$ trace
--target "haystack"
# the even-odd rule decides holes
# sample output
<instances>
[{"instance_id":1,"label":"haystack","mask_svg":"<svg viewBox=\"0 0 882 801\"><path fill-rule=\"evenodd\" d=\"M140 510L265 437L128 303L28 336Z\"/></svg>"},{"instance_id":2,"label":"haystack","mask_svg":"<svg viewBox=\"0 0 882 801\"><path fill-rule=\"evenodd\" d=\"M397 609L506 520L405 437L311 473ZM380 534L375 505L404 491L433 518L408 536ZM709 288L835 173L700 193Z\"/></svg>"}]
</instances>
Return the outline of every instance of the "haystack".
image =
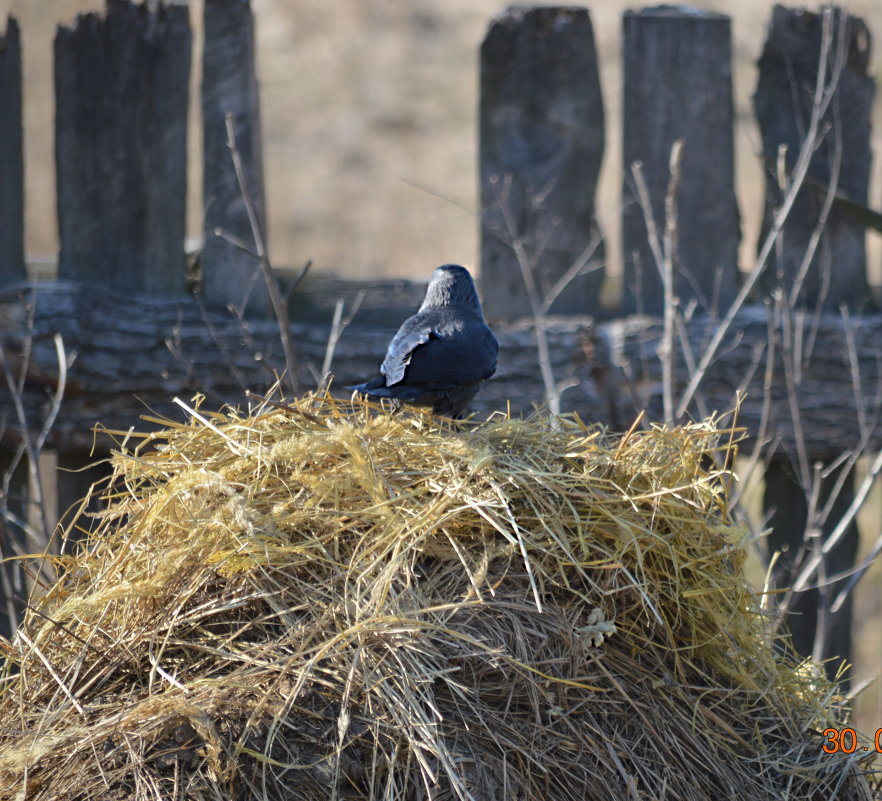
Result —
<instances>
[{"instance_id":1,"label":"haystack","mask_svg":"<svg viewBox=\"0 0 882 801\"><path fill-rule=\"evenodd\" d=\"M94 529L77 555L60 558L63 576L40 596L8 650L0 695L0 799L90 800L328 799L573 801L577 799L861 799L873 797L862 774L868 755L825 754L823 729L842 725L832 688L820 671L795 666L779 655L740 568L745 552L725 506L728 476L714 466L732 437L706 424L612 435L575 419L498 419L455 427L419 413L389 414L371 405L341 403L323 395L244 413L202 414L120 450L102 517L76 524Z\"/></svg>"}]
</instances>

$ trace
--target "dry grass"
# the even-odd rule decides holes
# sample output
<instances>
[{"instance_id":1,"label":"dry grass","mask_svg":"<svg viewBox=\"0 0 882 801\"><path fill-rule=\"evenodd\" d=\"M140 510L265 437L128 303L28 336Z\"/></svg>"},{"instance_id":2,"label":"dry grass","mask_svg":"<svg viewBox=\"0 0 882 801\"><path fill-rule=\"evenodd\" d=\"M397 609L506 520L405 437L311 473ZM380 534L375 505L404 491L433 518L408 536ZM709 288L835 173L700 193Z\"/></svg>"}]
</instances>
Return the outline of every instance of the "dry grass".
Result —
<instances>
[{"instance_id":1,"label":"dry grass","mask_svg":"<svg viewBox=\"0 0 882 801\"><path fill-rule=\"evenodd\" d=\"M741 534L728 519L725 488L729 478L710 457L727 455L733 433L702 425L613 436L576 418L490 421L456 428L419 413L387 414L376 407L307 396L287 408L264 408L249 416L200 414L117 455L109 507L81 554L63 558L64 577L46 590L9 649L0 692L0 798L7 799L525 799L804 799L873 797L860 773L867 759L822 753L821 729L843 724L830 684L811 665L796 669L777 653L742 571Z\"/></svg>"}]
</instances>

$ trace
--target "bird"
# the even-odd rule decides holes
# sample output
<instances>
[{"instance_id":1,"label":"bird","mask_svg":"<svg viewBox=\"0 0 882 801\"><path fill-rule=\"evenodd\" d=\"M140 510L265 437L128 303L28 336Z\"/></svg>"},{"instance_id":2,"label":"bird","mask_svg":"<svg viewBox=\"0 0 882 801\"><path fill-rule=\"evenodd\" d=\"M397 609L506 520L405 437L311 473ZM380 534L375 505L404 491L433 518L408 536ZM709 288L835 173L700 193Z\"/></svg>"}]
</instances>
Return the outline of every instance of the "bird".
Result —
<instances>
[{"instance_id":1,"label":"bird","mask_svg":"<svg viewBox=\"0 0 882 801\"><path fill-rule=\"evenodd\" d=\"M419 406L431 406L433 414L460 419L483 382L495 373L499 342L485 321L475 285L467 268L453 264L445 264L434 270L419 310L403 322L389 344L377 377L347 389L376 398L389 398L399 407L402 403Z\"/></svg>"}]
</instances>

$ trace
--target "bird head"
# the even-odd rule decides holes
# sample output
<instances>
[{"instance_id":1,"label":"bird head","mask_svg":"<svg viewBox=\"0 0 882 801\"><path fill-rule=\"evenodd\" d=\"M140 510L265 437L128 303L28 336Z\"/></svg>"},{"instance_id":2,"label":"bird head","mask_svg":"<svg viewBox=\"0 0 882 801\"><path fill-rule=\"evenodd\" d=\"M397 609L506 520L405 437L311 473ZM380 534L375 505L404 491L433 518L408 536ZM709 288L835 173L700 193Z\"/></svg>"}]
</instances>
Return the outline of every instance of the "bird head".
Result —
<instances>
[{"instance_id":1,"label":"bird head","mask_svg":"<svg viewBox=\"0 0 882 801\"><path fill-rule=\"evenodd\" d=\"M482 310L475 285L467 269L461 266L452 264L446 264L435 269L429 282L424 300L419 311L438 306L451 306L461 310L471 310L482 316Z\"/></svg>"}]
</instances>

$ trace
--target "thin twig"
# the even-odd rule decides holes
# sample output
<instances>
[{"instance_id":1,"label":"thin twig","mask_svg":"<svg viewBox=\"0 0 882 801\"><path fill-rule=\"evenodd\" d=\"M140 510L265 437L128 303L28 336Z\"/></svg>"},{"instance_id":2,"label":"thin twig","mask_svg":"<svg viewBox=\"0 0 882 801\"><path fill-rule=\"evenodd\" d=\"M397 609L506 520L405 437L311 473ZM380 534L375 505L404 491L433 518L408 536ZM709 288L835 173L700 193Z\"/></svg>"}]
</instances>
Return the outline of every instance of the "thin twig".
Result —
<instances>
[{"instance_id":1,"label":"thin twig","mask_svg":"<svg viewBox=\"0 0 882 801\"><path fill-rule=\"evenodd\" d=\"M848 528L865 501L873 485L875 479L882 470L882 449L880 449L855 495L854 499L833 530L828 536L818 554L810 559L802 569L793 585L793 592L799 592L805 589L815 576L820 565L821 560L835 547L845 534Z\"/></svg>"},{"instance_id":2,"label":"thin twig","mask_svg":"<svg viewBox=\"0 0 882 801\"><path fill-rule=\"evenodd\" d=\"M665 262L664 249L656 226L649 193L642 171L642 162L638 160L630 165L638 201L646 229L646 237L665 291L663 333L657 354L661 362L663 378L662 383L664 417L666 421L670 420L672 381L671 360L667 349L670 345L668 326L668 313L669 309L665 276Z\"/></svg>"},{"instance_id":3,"label":"thin twig","mask_svg":"<svg viewBox=\"0 0 882 801\"><path fill-rule=\"evenodd\" d=\"M545 316L559 296L576 277L592 272L601 268L599 264L588 266L602 239L602 235L597 231L579 256L575 259L573 263L560 277L546 294L541 304L542 312Z\"/></svg>"},{"instance_id":4,"label":"thin twig","mask_svg":"<svg viewBox=\"0 0 882 801\"><path fill-rule=\"evenodd\" d=\"M753 472L761 461L763 450L769 446L769 452L773 454L777 447L777 442L767 443L767 433L771 415L772 392L776 354L776 320L778 316L777 312L782 299L782 293L778 290L773 296L773 302L765 301L767 309L767 328L765 369L763 377L763 395L759 427L755 437L752 452L747 462L746 467L741 470L741 485L736 491L732 499L732 504L736 505L740 503L745 488Z\"/></svg>"},{"instance_id":5,"label":"thin twig","mask_svg":"<svg viewBox=\"0 0 882 801\"><path fill-rule=\"evenodd\" d=\"M226 112L225 119L227 138L227 145L230 150L239 187L245 204L254 241L255 255L261 267L268 295L277 321L285 358L286 369L285 373L289 389L294 396L301 394L302 388L299 376L299 363L295 344L292 336L287 308L282 297L268 258L259 218L252 195L249 189L243 164L236 142L235 127L232 113Z\"/></svg>"},{"instance_id":6,"label":"thin twig","mask_svg":"<svg viewBox=\"0 0 882 801\"><path fill-rule=\"evenodd\" d=\"M343 333L357 313L367 292L363 289L357 293L348 316L343 319L343 310L346 302L341 298L337 300L331 330L329 334L322 366L320 383L324 385L329 376L336 347Z\"/></svg>"},{"instance_id":7,"label":"thin twig","mask_svg":"<svg viewBox=\"0 0 882 801\"><path fill-rule=\"evenodd\" d=\"M522 238L519 233L508 203L497 190L497 204L501 212L524 282L534 321L539 359L539 364L546 396L551 413L556 416L560 414L560 397L552 369L545 320L532 266Z\"/></svg>"},{"instance_id":8,"label":"thin twig","mask_svg":"<svg viewBox=\"0 0 882 801\"><path fill-rule=\"evenodd\" d=\"M676 198L680 177L680 165L683 141L678 139L673 145L670 154L669 167L670 177L665 199L665 223L663 267L662 275L664 296L663 372L663 395L665 422L669 425L673 423L674 343L674 318L677 312L674 290L674 272L673 268L677 229L676 214Z\"/></svg>"},{"instance_id":9,"label":"thin twig","mask_svg":"<svg viewBox=\"0 0 882 801\"><path fill-rule=\"evenodd\" d=\"M860 580L873 565L876 559L882 551L882 533L880 533L873 545L861 563L849 571L851 574L849 581L839 592L831 605L831 612L835 614L839 612L851 593L854 589ZM835 575L832 580L837 581L844 577Z\"/></svg>"},{"instance_id":10,"label":"thin twig","mask_svg":"<svg viewBox=\"0 0 882 801\"><path fill-rule=\"evenodd\" d=\"M782 326L782 359L787 401L789 407L790 419L793 429L793 439L796 449L797 463L801 487L805 488L810 485L810 467L805 435L802 423L801 408L799 401L799 388L802 377L800 351L802 339L799 323L803 315L792 315L792 309L784 308L781 316ZM794 318L796 323L796 331L793 330Z\"/></svg>"},{"instance_id":11,"label":"thin twig","mask_svg":"<svg viewBox=\"0 0 882 801\"><path fill-rule=\"evenodd\" d=\"M833 105L834 150L830 176L817 222L807 245L788 297L789 308L795 308L810 267L820 242L822 233L826 227L830 211L836 197L842 161L841 126L837 104ZM844 68L848 48L846 39L847 25L843 23L839 26L833 73L837 77ZM830 100L839 96L831 92Z\"/></svg>"},{"instance_id":12,"label":"thin twig","mask_svg":"<svg viewBox=\"0 0 882 801\"><path fill-rule=\"evenodd\" d=\"M681 399L676 413L678 417L685 413L719 348L730 329L736 316L752 292L760 277L765 271L772 249L779 240L783 227L789 216L799 191L803 185L817 144L820 123L830 103L839 75L835 73L827 87L826 63L831 41L832 11L829 7L822 10L823 29L819 67L809 126L795 165L789 186L780 207L774 215L771 227L764 240L757 258L730 307L724 316L699 363L697 372L691 377Z\"/></svg>"},{"instance_id":13,"label":"thin twig","mask_svg":"<svg viewBox=\"0 0 882 801\"><path fill-rule=\"evenodd\" d=\"M4 349L0 343L0 361L21 432L21 447L18 452L20 457L25 454L29 477L31 496L30 501L35 505L39 513L42 531L40 539L46 544L50 540L53 526L48 517L39 468L39 455L59 412L66 387L67 363L61 334L56 334L54 340L58 365L58 377L55 390L48 414L38 434L34 437L24 406L24 384L22 378L28 373L28 363L23 360L18 383L15 379ZM10 475L16 465L10 466ZM32 330L27 339L32 339ZM35 533L29 532L32 537Z\"/></svg>"},{"instance_id":14,"label":"thin twig","mask_svg":"<svg viewBox=\"0 0 882 801\"><path fill-rule=\"evenodd\" d=\"M294 279L287 288L284 298L286 304L290 299L291 295L295 292L313 265L312 259L308 259L298 272Z\"/></svg>"}]
</instances>

